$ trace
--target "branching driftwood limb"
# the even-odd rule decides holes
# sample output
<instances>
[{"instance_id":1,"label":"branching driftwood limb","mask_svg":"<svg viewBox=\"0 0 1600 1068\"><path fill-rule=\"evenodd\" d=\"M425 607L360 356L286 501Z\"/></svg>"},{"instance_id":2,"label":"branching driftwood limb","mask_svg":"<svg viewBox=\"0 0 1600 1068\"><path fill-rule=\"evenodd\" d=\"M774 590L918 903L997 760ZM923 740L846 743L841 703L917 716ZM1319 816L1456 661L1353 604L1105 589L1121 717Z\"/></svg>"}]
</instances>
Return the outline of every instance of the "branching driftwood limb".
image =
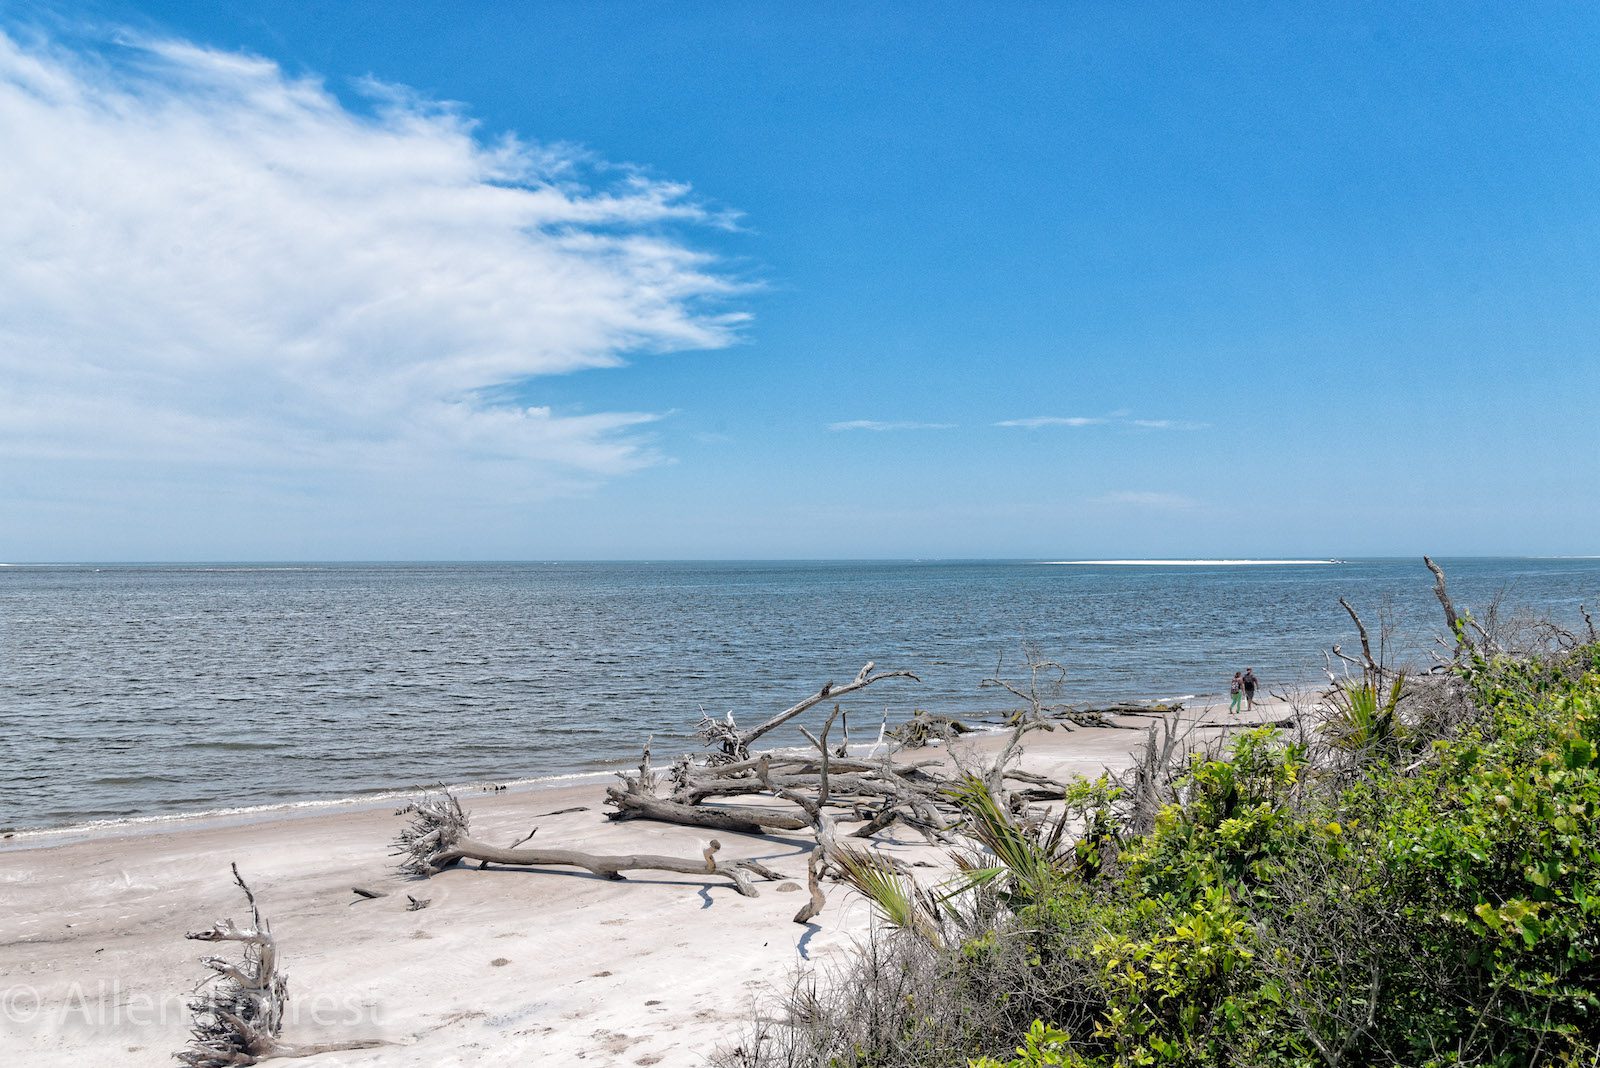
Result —
<instances>
[{"instance_id":1,"label":"branching driftwood limb","mask_svg":"<svg viewBox=\"0 0 1600 1068\"><path fill-rule=\"evenodd\" d=\"M203 981L217 984L209 992L197 995L188 1005L194 1016L189 1048L173 1055L193 1068L251 1065L269 1058L297 1058L338 1050L371 1048L384 1044L374 1040L308 1045L291 1045L280 1041L288 999L287 976L278 970L277 946L268 923L260 913L254 894L233 864L233 879L245 896L251 912L250 926L240 927L231 919L220 919L208 930L187 933L185 937L197 941L238 943L243 949L242 958L235 963L217 955L200 958L213 974Z\"/></svg>"},{"instance_id":2,"label":"branching driftwood limb","mask_svg":"<svg viewBox=\"0 0 1600 1068\"><path fill-rule=\"evenodd\" d=\"M750 758L750 746L761 737L792 720L823 701L837 698L864 688L881 680L900 677L920 681L918 676L906 669L874 673L875 663L869 660L851 681L839 687L831 682L824 684L818 692L798 702L750 730L739 730L730 711L722 722L703 716L699 728L699 733L708 746L720 747L720 757L727 761L742 761Z\"/></svg>"},{"instance_id":3,"label":"branching driftwood limb","mask_svg":"<svg viewBox=\"0 0 1600 1068\"><path fill-rule=\"evenodd\" d=\"M413 816L411 822L397 835L395 855L401 856L400 871L427 878L464 860L514 867L577 867L614 880L622 880L626 871L651 870L700 875L713 875L728 879L743 897L759 896L740 865L717 862L715 856L721 844L713 839L700 859L647 854L604 855L563 848L511 848L495 846L470 837L468 816L455 796L447 791L419 799L398 810L396 814Z\"/></svg>"},{"instance_id":4,"label":"branching driftwood limb","mask_svg":"<svg viewBox=\"0 0 1600 1068\"><path fill-rule=\"evenodd\" d=\"M806 924L823 909L827 898L821 887L820 881L826 862L837 860L841 849L837 839L836 821L825 809L830 797L830 780L828 736L840 712L837 704L823 726L820 737L813 740L820 754L819 785L814 799L792 788L775 784L771 781L768 762L762 761L756 769L758 776L769 791L799 806L810 818L816 837L816 843L807 864L809 899L794 916L794 923Z\"/></svg>"},{"instance_id":5,"label":"branching driftwood limb","mask_svg":"<svg viewBox=\"0 0 1600 1068\"><path fill-rule=\"evenodd\" d=\"M1382 681L1383 671L1373 658L1369 636L1365 625L1356 611L1344 597L1339 597L1338 602L1345 610L1357 628L1362 651L1364 670L1375 685L1380 685Z\"/></svg>"},{"instance_id":6,"label":"branching driftwood limb","mask_svg":"<svg viewBox=\"0 0 1600 1068\"><path fill-rule=\"evenodd\" d=\"M1461 628L1457 613L1447 589L1444 572L1431 557L1425 555L1422 560L1435 578L1434 592L1444 612L1448 629L1456 641L1457 654L1466 642L1465 633Z\"/></svg>"}]
</instances>

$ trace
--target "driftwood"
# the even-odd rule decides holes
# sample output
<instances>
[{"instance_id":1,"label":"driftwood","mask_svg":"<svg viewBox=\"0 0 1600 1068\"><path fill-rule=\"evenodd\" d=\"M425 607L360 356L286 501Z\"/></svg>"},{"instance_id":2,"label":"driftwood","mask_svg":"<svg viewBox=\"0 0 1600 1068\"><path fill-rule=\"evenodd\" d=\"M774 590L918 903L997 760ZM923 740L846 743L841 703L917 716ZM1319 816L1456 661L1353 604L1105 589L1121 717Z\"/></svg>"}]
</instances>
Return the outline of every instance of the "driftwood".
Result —
<instances>
[{"instance_id":1,"label":"driftwood","mask_svg":"<svg viewBox=\"0 0 1600 1068\"><path fill-rule=\"evenodd\" d=\"M804 817L780 809L741 805L710 805L684 802L670 798L663 798L643 790L612 786L607 789L608 804L614 805L616 810L607 815L614 820L641 818L693 827L745 833L762 833L769 830L791 831L807 829L811 824ZM739 784L738 793L751 794L754 788L748 784Z\"/></svg>"},{"instance_id":2,"label":"driftwood","mask_svg":"<svg viewBox=\"0 0 1600 1068\"><path fill-rule=\"evenodd\" d=\"M397 815L410 815L413 819L397 836L395 854L404 858L398 866L402 872L422 877L432 876L465 860L512 867L577 867L616 881L624 879L623 871L652 870L701 875L713 875L728 879L743 897L759 896L742 867L715 860L721 844L713 839L698 859L648 854L605 855L564 848L532 848L500 847L470 837L469 818L456 797L447 791L412 802L397 811Z\"/></svg>"},{"instance_id":3,"label":"driftwood","mask_svg":"<svg viewBox=\"0 0 1600 1068\"><path fill-rule=\"evenodd\" d=\"M900 743L904 748L915 749L926 747L935 741L942 741L950 736L972 733L974 728L955 718L918 709L909 720L887 731L888 736Z\"/></svg>"},{"instance_id":4,"label":"driftwood","mask_svg":"<svg viewBox=\"0 0 1600 1068\"><path fill-rule=\"evenodd\" d=\"M751 744L826 700L889 678L917 678L911 671L876 671L871 661L845 686L828 685L749 730L740 729L731 714L721 723L702 717L700 735L712 753L697 759L686 755L663 771L652 763L652 739L646 739L637 769L617 773L620 781L606 789L610 820L646 819L706 830L751 833L807 833L816 841L807 863L808 900L795 921L808 924L827 903L822 880L845 872L862 857L843 842L869 838L892 826L902 826L939 846L953 844L961 818L952 787L972 773L951 753L956 769L944 768L945 760L897 761L886 746L887 715L866 755L851 752L845 709L837 702L818 734L796 724L811 749L752 754ZM749 876L778 881L786 877L753 861L718 862L719 843L713 839L698 858L654 855L605 855L568 848L528 848L532 833L508 847L489 843L471 836L468 815L454 795L443 789L404 806L397 814L412 817L395 841L400 871L425 878L465 861L522 868L575 867L616 880L637 869L726 878L744 896L757 896ZM1023 732L1050 728L1033 701L1032 713L1015 718L1011 735L996 761L982 771L982 779L1015 807L1038 801L1060 801L1066 789L1061 781L1011 769ZM964 724L922 714L927 724L955 734L969 729ZM1015 694L1030 691L1007 686Z\"/></svg>"},{"instance_id":5,"label":"driftwood","mask_svg":"<svg viewBox=\"0 0 1600 1068\"><path fill-rule=\"evenodd\" d=\"M777 784L771 780L768 761L761 761L755 770L763 785L776 795L795 804L805 812L814 829L816 844L808 860L807 868L809 899L794 916L794 923L806 924L822 910L827 901L820 882L826 862L839 860L841 848L838 842L836 820L824 809L830 799L831 787L827 738L840 711L837 704L814 743L820 754L817 793L813 798L794 788Z\"/></svg>"},{"instance_id":6,"label":"driftwood","mask_svg":"<svg viewBox=\"0 0 1600 1068\"><path fill-rule=\"evenodd\" d=\"M243 957L235 963L217 955L200 958L213 974L203 982L216 982L214 989L193 999L189 1006L194 1017L189 1048L175 1053L174 1057L193 1068L215 1068L254 1064L269 1058L298 1058L339 1050L374 1048L385 1043L373 1040L295 1046L280 1041L288 995L287 976L278 970L277 944L254 896L234 864L232 868L234 880L246 897L251 913L250 926L240 927L231 919L220 919L208 930L187 933L185 937L197 941L239 943Z\"/></svg>"},{"instance_id":7,"label":"driftwood","mask_svg":"<svg viewBox=\"0 0 1600 1068\"><path fill-rule=\"evenodd\" d=\"M1458 652L1466 640L1461 628L1458 615L1448 592L1444 572L1430 557L1425 555L1423 559L1425 565L1435 578L1434 593L1440 604L1446 619L1446 623L1451 635L1456 640Z\"/></svg>"},{"instance_id":8,"label":"driftwood","mask_svg":"<svg viewBox=\"0 0 1600 1068\"><path fill-rule=\"evenodd\" d=\"M909 672L874 672L870 662L846 688L828 685L749 732L740 732L731 717L722 724L703 717L699 735L714 752L705 759L680 758L665 776L655 771L648 741L636 771L618 772L619 783L607 788L610 819L647 819L701 828L749 832L791 832L809 829L829 840L843 834L839 824L861 823L848 837L866 838L899 824L937 845L948 844L960 816L950 791L955 782L949 771L932 770L944 761L898 762L881 745L887 735L902 745L972 730L963 723L923 711L892 732L882 725L867 757L851 755L849 743L832 743L834 726L846 731L847 712L836 702L820 737L799 726L813 750L751 754L748 743L818 704L823 696L837 695L887 677L917 677ZM1015 732L999 758L982 774L1020 802L1060 800L1066 788L1062 782L1038 776L1020 778L1010 769L1020 733ZM1026 689L994 678L985 682L1030 699L1030 709L1012 720L1025 730L1049 726L1039 712L1043 703L1034 697L1042 672L1060 668L1030 654L1031 677ZM813 874L837 869L827 848L814 856ZM755 798L784 804L749 804Z\"/></svg>"},{"instance_id":9,"label":"driftwood","mask_svg":"<svg viewBox=\"0 0 1600 1068\"><path fill-rule=\"evenodd\" d=\"M913 672L902 670L874 673L875 663L869 660L850 682L838 687L831 681L822 686L818 692L798 702L749 731L739 729L730 710L722 722L703 716L698 731L708 745L720 747L722 759L729 761L748 760L751 754L750 746L761 737L794 719L818 704L859 690L884 679L905 678L921 681Z\"/></svg>"},{"instance_id":10,"label":"driftwood","mask_svg":"<svg viewBox=\"0 0 1600 1068\"><path fill-rule=\"evenodd\" d=\"M835 810L837 820L864 822L867 826L853 834L864 838L898 822L938 845L946 842L956 809L948 793L953 780L927 770L937 760L902 765L885 756L870 761L834 757L835 748L829 744L826 762L821 759L824 740L813 736L814 754L763 754L760 758L736 763L699 765L680 763L673 769L673 791L665 797L657 792L661 778L643 761L638 772L619 773L620 782L607 789L608 816L614 820L647 819L696 827L748 832L815 830L815 821L795 797ZM1030 800L1060 799L1065 784L1033 776L1020 787ZM710 799L759 796L789 802L790 807L728 803ZM824 766L830 779L828 791L820 790ZM836 708L830 722L837 717L843 714Z\"/></svg>"},{"instance_id":11,"label":"driftwood","mask_svg":"<svg viewBox=\"0 0 1600 1068\"><path fill-rule=\"evenodd\" d=\"M1106 718L1120 716L1164 717L1181 714L1185 706L1184 702L1179 702L1146 704L1122 703L1073 711L1079 716Z\"/></svg>"},{"instance_id":12,"label":"driftwood","mask_svg":"<svg viewBox=\"0 0 1600 1068\"><path fill-rule=\"evenodd\" d=\"M867 757L851 754L849 742L835 743L834 731L846 731L846 711L837 702L818 733L799 727L811 750L751 753L748 742L845 689L827 686L749 732L740 732L731 718L721 724L702 718L700 737L715 751L707 758L680 757L664 775L653 766L648 741L637 769L618 773L619 782L607 788L608 817L616 820L643 819L734 831L810 831L815 843L807 859L807 901L795 916L796 923L809 924L826 905L825 879L846 877L854 865L892 863L844 844L870 838L892 826L903 826L939 846L955 844L962 818L954 795L957 784L974 775L1018 811L1030 802L1062 800L1066 785L1054 779L1012 768L1024 733L1059 726L1044 717L1042 701L1030 698L1029 707L1012 719L1010 735L997 757L978 772L965 767L955 750L942 760L898 761L881 744L888 735L902 744L971 731L964 723L923 712L894 732L881 727ZM1031 658L1032 677L1026 688L995 681L990 682L1024 698L1034 692L1046 662ZM916 678L908 672L872 673L870 664L856 677L859 683L896 676Z\"/></svg>"}]
</instances>

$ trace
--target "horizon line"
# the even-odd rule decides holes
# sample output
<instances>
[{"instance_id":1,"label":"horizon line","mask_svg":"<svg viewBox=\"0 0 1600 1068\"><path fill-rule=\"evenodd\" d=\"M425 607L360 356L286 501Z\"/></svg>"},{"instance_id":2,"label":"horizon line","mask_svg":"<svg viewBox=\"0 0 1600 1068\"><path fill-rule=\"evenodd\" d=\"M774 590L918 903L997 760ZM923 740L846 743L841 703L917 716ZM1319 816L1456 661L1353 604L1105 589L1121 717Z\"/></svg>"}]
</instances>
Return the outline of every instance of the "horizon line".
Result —
<instances>
[{"instance_id":1,"label":"horizon line","mask_svg":"<svg viewBox=\"0 0 1600 1068\"><path fill-rule=\"evenodd\" d=\"M751 564L846 563L1027 563L1058 566L1154 566L1313 565L1421 559L1422 553L1315 557L1101 558L1055 559L1033 556L714 556L692 557L652 556L612 557L480 557L440 558L407 557L245 558L28 560L0 561L0 568L185 566L202 567L293 567L370 565L587 564L747 563ZM1471 554L1427 554L1439 559L1470 560L1600 560L1600 554L1475 553Z\"/></svg>"}]
</instances>

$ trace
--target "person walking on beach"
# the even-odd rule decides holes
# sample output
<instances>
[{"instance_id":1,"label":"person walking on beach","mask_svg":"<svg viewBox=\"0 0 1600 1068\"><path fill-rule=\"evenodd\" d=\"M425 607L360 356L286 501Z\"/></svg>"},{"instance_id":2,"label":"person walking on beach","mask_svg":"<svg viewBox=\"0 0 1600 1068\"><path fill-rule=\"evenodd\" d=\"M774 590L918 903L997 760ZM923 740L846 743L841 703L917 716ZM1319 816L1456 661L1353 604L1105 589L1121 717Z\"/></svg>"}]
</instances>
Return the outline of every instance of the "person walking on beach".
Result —
<instances>
[{"instance_id":1,"label":"person walking on beach","mask_svg":"<svg viewBox=\"0 0 1600 1068\"><path fill-rule=\"evenodd\" d=\"M1258 686L1258 680L1254 673L1252 668L1247 667L1241 679L1245 701L1245 708L1247 712L1253 710L1256 690Z\"/></svg>"},{"instance_id":2,"label":"person walking on beach","mask_svg":"<svg viewBox=\"0 0 1600 1068\"><path fill-rule=\"evenodd\" d=\"M1230 714L1239 715L1243 691L1243 678L1241 672L1235 672L1230 684Z\"/></svg>"}]
</instances>

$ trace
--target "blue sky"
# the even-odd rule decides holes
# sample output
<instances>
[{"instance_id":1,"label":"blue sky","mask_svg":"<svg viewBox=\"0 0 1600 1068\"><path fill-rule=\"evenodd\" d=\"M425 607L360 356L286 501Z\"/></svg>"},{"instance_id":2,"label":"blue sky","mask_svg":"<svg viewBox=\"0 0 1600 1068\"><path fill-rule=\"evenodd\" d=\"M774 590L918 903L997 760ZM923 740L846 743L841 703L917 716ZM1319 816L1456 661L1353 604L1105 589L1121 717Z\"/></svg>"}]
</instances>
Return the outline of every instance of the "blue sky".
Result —
<instances>
[{"instance_id":1,"label":"blue sky","mask_svg":"<svg viewBox=\"0 0 1600 1068\"><path fill-rule=\"evenodd\" d=\"M1296 556L1600 552L1600 352L1600 14L1586 5L1250 5L310 4L25 6L0 17L0 139L28 148L0 180L13 212L0 279L0 423L0 559Z\"/></svg>"}]
</instances>

